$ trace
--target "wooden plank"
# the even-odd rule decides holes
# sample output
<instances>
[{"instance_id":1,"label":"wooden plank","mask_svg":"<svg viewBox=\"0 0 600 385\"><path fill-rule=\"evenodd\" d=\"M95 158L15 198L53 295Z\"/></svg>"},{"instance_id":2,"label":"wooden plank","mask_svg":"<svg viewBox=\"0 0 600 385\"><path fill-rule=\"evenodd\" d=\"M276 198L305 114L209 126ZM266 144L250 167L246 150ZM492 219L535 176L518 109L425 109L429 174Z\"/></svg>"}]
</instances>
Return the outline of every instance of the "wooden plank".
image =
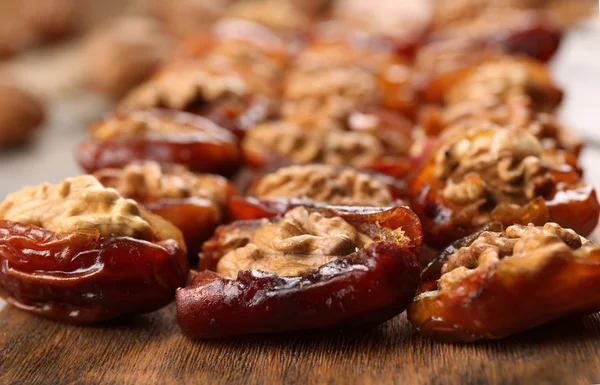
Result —
<instances>
[{"instance_id":1,"label":"wooden plank","mask_svg":"<svg viewBox=\"0 0 600 385\"><path fill-rule=\"evenodd\" d=\"M190 341L181 335L176 324L174 305L161 311L129 320L90 327L65 325L35 317L10 307L0 312L0 382L8 384L21 383L72 384L76 383L129 384L205 384L212 383L245 384L339 384L357 383L402 384L587 384L600 382L600 315L556 322L502 341L473 344L447 344L426 340L414 335L403 314L371 331L306 332L268 336L252 336L229 341Z\"/></svg>"}]
</instances>

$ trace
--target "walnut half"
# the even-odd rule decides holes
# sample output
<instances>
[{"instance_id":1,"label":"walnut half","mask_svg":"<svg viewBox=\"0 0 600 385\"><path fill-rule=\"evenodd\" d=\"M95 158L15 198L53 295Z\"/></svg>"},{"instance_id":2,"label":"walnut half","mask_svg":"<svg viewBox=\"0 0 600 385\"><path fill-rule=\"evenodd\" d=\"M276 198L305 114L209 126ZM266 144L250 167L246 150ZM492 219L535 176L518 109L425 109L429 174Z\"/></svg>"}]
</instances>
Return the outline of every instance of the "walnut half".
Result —
<instances>
[{"instance_id":1,"label":"walnut half","mask_svg":"<svg viewBox=\"0 0 600 385\"><path fill-rule=\"evenodd\" d=\"M19 223L35 225L54 232L67 234L78 231L97 230L101 236L109 237L120 236L132 237L137 239L152 240L155 236L155 231L137 203L132 200L124 199L115 189L103 187L95 177L84 175L65 180L54 186L46 183L30 187L26 187L15 193L8 195L0 205L0 218Z\"/></svg>"},{"instance_id":2,"label":"walnut half","mask_svg":"<svg viewBox=\"0 0 600 385\"><path fill-rule=\"evenodd\" d=\"M543 196L551 192L555 183L542 159L543 147L537 138L527 131L519 129L512 130L495 127L490 124L488 128L470 129L463 133L454 130L444 135L447 144L439 149L436 154L436 176L445 183L441 194L451 202L465 210L476 209L484 206L493 207L505 203L523 205L539 196ZM489 216L481 218L482 224L489 221Z\"/></svg>"},{"instance_id":3,"label":"walnut half","mask_svg":"<svg viewBox=\"0 0 600 385\"><path fill-rule=\"evenodd\" d=\"M143 203L151 202L162 199L176 199L193 197L206 199L221 206L226 205L228 184L225 178L212 174L199 174L191 172L181 165L162 166L158 163L153 161L127 164L123 169L102 169L93 174L105 186L114 188L126 196Z\"/></svg>"},{"instance_id":4,"label":"walnut half","mask_svg":"<svg viewBox=\"0 0 600 385\"><path fill-rule=\"evenodd\" d=\"M266 223L252 232L245 246L233 250L224 255L217 265L217 272L228 277L235 278L240 270L259 270L274 273L280 276L299 276L309 273L330 262L351 254L364 246L370 239L367 235L361 234L350 224L340 217L327 218L316 212L310 213L305 207L301 206L288 212L279 223Z\"/></svg>"},{"instance_id":5,"label":"walnut half","mask_svg":"<svg viewBox=\"0 0 600 385\"><path fill-rule=\"evenodd\" d=\"M442 276L437 284L440 290L452 287L452 284L465 278L474 269L491 265L505 258L520 258L531 257L520 260L519 265L523 268L533 269L540 266L548 258L570 252L592 243L570 229L565 229L554 223L547 223L543 227L516 225L508 227L504 233L484 232L469 246L460 249L450 257L447 263L441 269Z\"/></svg>"},{"instance_id":6,"label":"walnut half","mask_svg":"<svg viewBox=\"0 0 600 385\"><path fill-rule=\"evenodd\" d=\"M393 204L393 198L388 186L375 176L349 168L343 168L324 165L307 165L305 166L292 166L280 169L260 179L253 187L253 195L259 199L290 198L305 199L337 205L376 206L388 206Z\"/></svg>"}]
</instances>

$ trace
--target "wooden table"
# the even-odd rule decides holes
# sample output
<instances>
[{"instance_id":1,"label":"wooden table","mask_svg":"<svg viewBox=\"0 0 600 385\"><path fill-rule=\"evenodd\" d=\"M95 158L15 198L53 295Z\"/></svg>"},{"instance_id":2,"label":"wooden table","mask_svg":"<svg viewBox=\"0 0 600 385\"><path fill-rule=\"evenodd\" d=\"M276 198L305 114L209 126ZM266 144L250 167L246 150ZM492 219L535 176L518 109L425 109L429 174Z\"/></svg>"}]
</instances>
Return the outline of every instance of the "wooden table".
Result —
<instances>
[{"instance_id":1,"label":"wooden table","mask_svg":"<svg viewBox=\"0 0 600 385\"><path fill-rule=\"evenodd\" d=\"M416 337L403 314L375 329L364 331L307 332L269 336L256 336L227 341L192 342L181 336L175 321L175 310L173 305L158 312L129 320L88 327L64 325L27 314L0 303L0 384L177 384L182 383L281 384L336 384L359 383L412 384L579 384L600 383L600 314L577 319L562 320L501 341L464 345L433 342ZM79 172L72 158L73 147L83 137L85 124L98 116L108 105L92 95L79 91L68 90L53 104L50 122L38 141L28 149L0 155L0 198L26 184L36 184L43 180L54 182ZM600 84L600 28L590 24L574 32L566 42L560 57L554 63L556 77L566 89L568 97L563 109L564 121L574 125L585 138L590 147L582 158L589 180L600 187L600 112L597 107Z\"/></svg>"}]
</instances>

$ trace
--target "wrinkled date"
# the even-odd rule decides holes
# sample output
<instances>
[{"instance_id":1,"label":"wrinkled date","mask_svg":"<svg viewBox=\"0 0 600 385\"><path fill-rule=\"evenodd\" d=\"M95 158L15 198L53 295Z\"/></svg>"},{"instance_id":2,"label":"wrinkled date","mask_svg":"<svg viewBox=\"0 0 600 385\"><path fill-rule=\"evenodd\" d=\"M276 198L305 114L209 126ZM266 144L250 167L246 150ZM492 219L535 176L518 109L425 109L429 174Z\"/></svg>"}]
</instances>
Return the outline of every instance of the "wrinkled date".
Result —
<instances>
[{"instance_id":1,"label":"wrinkled date","mask_svg":"<svg viewBox=\"0 0 600 385\"><path fill-rule=\"evenodd\" d=\"M302 244L296 251L310 254L281 256L276 253L277 239L282 233L275 232L271 252L264 257L261 267L237 270L234 275L226 270L221 270L223 274L211 271L204 271L197 274L191 285L177 291L177 305L178 321L184 333L191 338L217 338L256 333L267 333L306 329L324 329L378 324L400 313L411 299L418 284L419 267L417 259L421 246L421 231L418 218L407 208L395 208L388 210L369 208L327 208L308 211L303 207L298 207L279 219L235 222L219 229L213 238L205 244L203 256L218 262L217 272L225 261L249 247L259 253L253 239L259 231L277 227L279 222L283 229L294 228L293 235L282 242L286 247L298 241ZM322 264L317 262L314 269L306 270L304 274L291 273L291 268L307 267L296 261L315 258L306 247L316 253L343 239L347 241L347 237L339 238L335 233L350 228L350 238L359 232L371 240L349 250L350 254L340 257L325 255L317 257L330 262ZM298 233L302 226L287 217L303 212L306 219L319 219ZM308 234L306 229L316 225L321 229L319 236ZM280 266L277 258L293 258L299 266L288 260ZM333 228L321 227L327 221L338 223Z\"/></svg>"},{"instance_id":2,"label":"wrinkled date","mask_svg":"<svg viewBox=\"0 0 600 385\"><path fill-rule=\"evenodd\" d=\"M128 111L137 109L164 108L190 112L204 117L242 137L246 131L260 122L273 117L278 108L277 97L283 70L290 57L288 50L282 40L267 29L251 22L231 19L217 24L209 34L203 34L187 40L169 62L149 80L132 91L122 100L118 107L119 111Z\"/></svg>"},{"instance_id":3,"label":"wrinkled date","mask_svg":"<svg viewBox=\"0 0 600 385\"><path fill-rule=\"evenodd\" d=\"M149 110L147 111L136 111L111 117L95 125L90 131L92 138L81 144L77 150L76 155L78 162L86 171L91 172L104 168L119 168L134 161L153 160L162 164L182 164L195 171L220 173L227 175L236 171L240 164L241 158L236 137L226 130L203 118L186 113L162 110Z\"/></svg>"},{"instance_id":4,"label":"wrinkled date","mask_svg":"<svg viewBox=\"0 0 600 385\"><path fill-rule=\"evenodd\" d=\"M174 240L147 242L128 237L101 237L93 232L81 232L69 234L58 234L39 227L0 220L0 295L13 305L39 315L65 322L87 324L115 318L121 315L148 312L161 308L173 300L176 288L186 284L188 277L188 267L184 249Z\"/></svg>"},{"instance_id":5,"label":"wrinkled date","mask_svg":"<svg viewBox=\"0 0 600 385\"><path fill-rule=\"evenodd\" d=\"M550 223L542 227L515 225L503 231L485 231L462 242L462 248L457 244L446 252L445 256L431 265L431 270L423 275L418 295L408 309L408 319L425 337L453 341L467 341L502 338L569 315L588 314L600 310L600 298L594 289L600 282L600 249L570 230L562 229L558 225Z\"/></svg>"}]
</instances>

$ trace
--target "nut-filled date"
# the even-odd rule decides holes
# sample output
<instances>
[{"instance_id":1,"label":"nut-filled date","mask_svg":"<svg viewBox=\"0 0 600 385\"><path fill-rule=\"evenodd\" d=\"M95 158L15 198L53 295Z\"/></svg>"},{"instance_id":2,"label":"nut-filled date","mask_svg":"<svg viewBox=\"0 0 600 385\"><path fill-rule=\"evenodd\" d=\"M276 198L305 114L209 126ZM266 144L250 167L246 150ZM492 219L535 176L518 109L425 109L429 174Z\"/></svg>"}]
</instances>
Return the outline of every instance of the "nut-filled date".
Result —
<instances>
[{"instance_id":1,"label":"nut-filled date","mask_svg":"<svg viewBox=\"0 0 600 385\"><path fill-rule=\"evenodd\" d=\"M111 319L121 315L148 312L161 308L173 300L175 289L185 284L188 277L188 267L184 251L175 240L158 241L154 243L126 237L102 237L92 232L84 232L68 234L58 234L39 227L0 220L0 294L11 304L28 311L50 318L65 322L85 324Z\"/></svg>"},{"instance_id":2,"label":"nut-filled date","mask_svg":"<svg viewBox=\"0 0 600 385\"><path fill-rule=\"evenodd\" d=\"M417 256L420 252L421 231L418 219L409 209L397 207L386 211L379 209L309 209L301 206L292 210L280 219L235 222L220 229L212 240L205 245L205 251L217 263L216 272L206 271L198 273L191 285L177 291L178 322L184 333L191 338L220 338L246 334L279 332L294 330L365 326L378 324L402 312L412 297L418 281L419 267ZM272 242L263 243L263 239L272 237Z\"/></svg>"}]
</instances>

